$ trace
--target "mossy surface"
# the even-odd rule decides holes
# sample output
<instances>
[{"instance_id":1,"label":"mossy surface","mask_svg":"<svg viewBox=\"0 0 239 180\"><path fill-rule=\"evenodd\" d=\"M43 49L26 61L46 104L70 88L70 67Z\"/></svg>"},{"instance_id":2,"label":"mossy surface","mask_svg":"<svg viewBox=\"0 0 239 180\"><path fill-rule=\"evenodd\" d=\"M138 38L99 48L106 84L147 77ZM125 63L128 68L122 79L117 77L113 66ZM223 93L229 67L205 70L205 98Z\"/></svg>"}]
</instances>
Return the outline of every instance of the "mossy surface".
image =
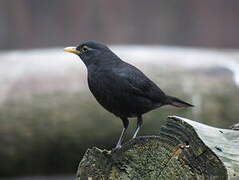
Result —
<instances>
[{"instance_id":1,"label":"mossy surface","mask_svg":"<svg viewBox=\"0 0 239 180\"><path fill-rule=\"evenodd\" d=\"M77 179L85 179L90 177L94 179L117 179L122 180L126 179L133 180L131 179L154 180L167 180L204 179L227 180L227 171L223 164L219 159L202 141L190 125L176 120L168 120L166 124L162 127L158 136L151 136L139 137L128 142L120 149L109 151L101 150L97 148L88 149L85 155L79 164L79 168L77 174ZM179 131L183 132L180 134L177 132Z\"/></svg>"}]
</instances>

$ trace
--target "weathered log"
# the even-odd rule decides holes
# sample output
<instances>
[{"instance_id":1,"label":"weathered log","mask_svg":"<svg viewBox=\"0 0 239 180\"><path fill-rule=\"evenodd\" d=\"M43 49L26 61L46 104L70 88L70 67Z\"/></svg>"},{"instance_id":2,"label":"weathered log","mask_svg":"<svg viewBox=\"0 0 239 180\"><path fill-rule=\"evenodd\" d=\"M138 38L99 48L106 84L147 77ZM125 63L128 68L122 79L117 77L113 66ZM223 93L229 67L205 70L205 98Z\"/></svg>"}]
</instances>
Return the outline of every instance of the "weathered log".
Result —
<instances>
[{"instance_id":1,"label":"weathered log","mask_svg":"<svg viewBox=\"0 0 239 180\"><path fill-rule=\"evenodd\" d=\"M217 156L219 157L226 167L228 172L229 177L238 177L239 180L239 132L236 127L236 125L235 124L232 128L234 129L222 129L213 127L200 123L184 118L179 117L175 116L171 116L170 119L173 119L180 120L187 123L191 125L205 144L216 153Z\"/></svg>"},{"instance_id":2,"label":"weathered log","mask_svg":"<svg viewBox=\"0 0 239 180\"><path fill-rule=\"evenodd\" d=\"M88 149L80 163L77 174L77 179L168 179L219 179L224 180L228 179L228 174L230 177L238 175L238 159L239 151L234 151L238 146L234 140L239 137L239 131L219 129L208 126L182 118L174 116L168 118L166 124L160 128L159 134L156 136L152 136L138 137L124 144L121 149L109 151L96 148ZM220 138L226 138L228 146L224 146L225 144ZM234 160L231 156L233 150ZM228 150L231 145L232 149Z\"/></svg>"}]
</instances>

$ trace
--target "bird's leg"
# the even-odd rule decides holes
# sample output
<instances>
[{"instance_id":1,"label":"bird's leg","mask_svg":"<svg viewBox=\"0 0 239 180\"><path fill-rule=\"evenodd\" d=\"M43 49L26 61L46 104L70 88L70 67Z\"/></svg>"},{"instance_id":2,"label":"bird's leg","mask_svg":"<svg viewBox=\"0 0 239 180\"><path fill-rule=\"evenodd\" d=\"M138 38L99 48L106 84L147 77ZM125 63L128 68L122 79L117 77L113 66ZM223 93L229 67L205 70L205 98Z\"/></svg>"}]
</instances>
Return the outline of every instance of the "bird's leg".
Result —
<instances>
[{"instance_id":1,"label":"bird's leg","mask_svg":"<svg viewBox=\"0 0 239 180\"><path fill-rule=\"evenodd\" d=\"M123 139L125 135L125 133L127 129L129 124L129 120L126 118L121 118L121 119L123 123L124 128L123 129L121 133L120 137L115 148L116 148L116 149L121 147L121 144Z\"/></svg>"},{"instance_id":2,"label":"bird's leg","mask_svg":"<svg viewBox=\"0 0 239 180\"><path fill-rule=\"evenodd\" d=\"M142 115L141 115L137 117L137 127L133 136L133 138L137 138L136 137L143 123Z\"/></svg>"}]
</instances>

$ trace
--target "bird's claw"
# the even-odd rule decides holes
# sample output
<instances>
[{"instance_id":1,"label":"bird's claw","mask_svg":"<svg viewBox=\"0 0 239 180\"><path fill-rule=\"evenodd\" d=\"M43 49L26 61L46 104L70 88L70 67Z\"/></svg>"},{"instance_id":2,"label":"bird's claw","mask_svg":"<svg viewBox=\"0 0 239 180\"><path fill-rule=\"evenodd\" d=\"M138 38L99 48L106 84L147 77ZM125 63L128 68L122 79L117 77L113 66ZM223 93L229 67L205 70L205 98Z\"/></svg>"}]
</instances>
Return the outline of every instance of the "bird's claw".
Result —
<instances>
[{"instance_id":1,"label":"bird's claw","mask_svg":"<svg viewBox=\"0 0 239 180\"><path fill-rule=\"evenodd\" d=\"M111 150L114 151L119 149L123 146L121 145L117 145L116 147Z\"/></svg>"}]
</instances>

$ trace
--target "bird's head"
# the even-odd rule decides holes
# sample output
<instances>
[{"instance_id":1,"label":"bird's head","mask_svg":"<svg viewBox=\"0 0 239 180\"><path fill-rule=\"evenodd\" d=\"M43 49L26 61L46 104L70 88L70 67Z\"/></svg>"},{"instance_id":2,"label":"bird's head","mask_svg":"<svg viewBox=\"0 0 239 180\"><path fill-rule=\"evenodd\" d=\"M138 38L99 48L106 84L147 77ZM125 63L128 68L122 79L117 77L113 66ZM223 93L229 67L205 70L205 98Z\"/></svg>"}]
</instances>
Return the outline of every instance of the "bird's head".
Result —
<instances>
[{"instance_id":1,"label":"bird's head","mask_svg":"<svg viewBox=\"0 0 239 180\"><path fill-rule=\"evenodd\" d=\"M106 60L107 58L105 57L109 57L115 54L107 47L107 46L100 42L96 41L87 41L85 42L80 44L76 47L68 47L63 50L67 52L73 53L79 56L86 65L87 66L93 63L97 63L97 62Z\"/></svg>"}]
</instances>

